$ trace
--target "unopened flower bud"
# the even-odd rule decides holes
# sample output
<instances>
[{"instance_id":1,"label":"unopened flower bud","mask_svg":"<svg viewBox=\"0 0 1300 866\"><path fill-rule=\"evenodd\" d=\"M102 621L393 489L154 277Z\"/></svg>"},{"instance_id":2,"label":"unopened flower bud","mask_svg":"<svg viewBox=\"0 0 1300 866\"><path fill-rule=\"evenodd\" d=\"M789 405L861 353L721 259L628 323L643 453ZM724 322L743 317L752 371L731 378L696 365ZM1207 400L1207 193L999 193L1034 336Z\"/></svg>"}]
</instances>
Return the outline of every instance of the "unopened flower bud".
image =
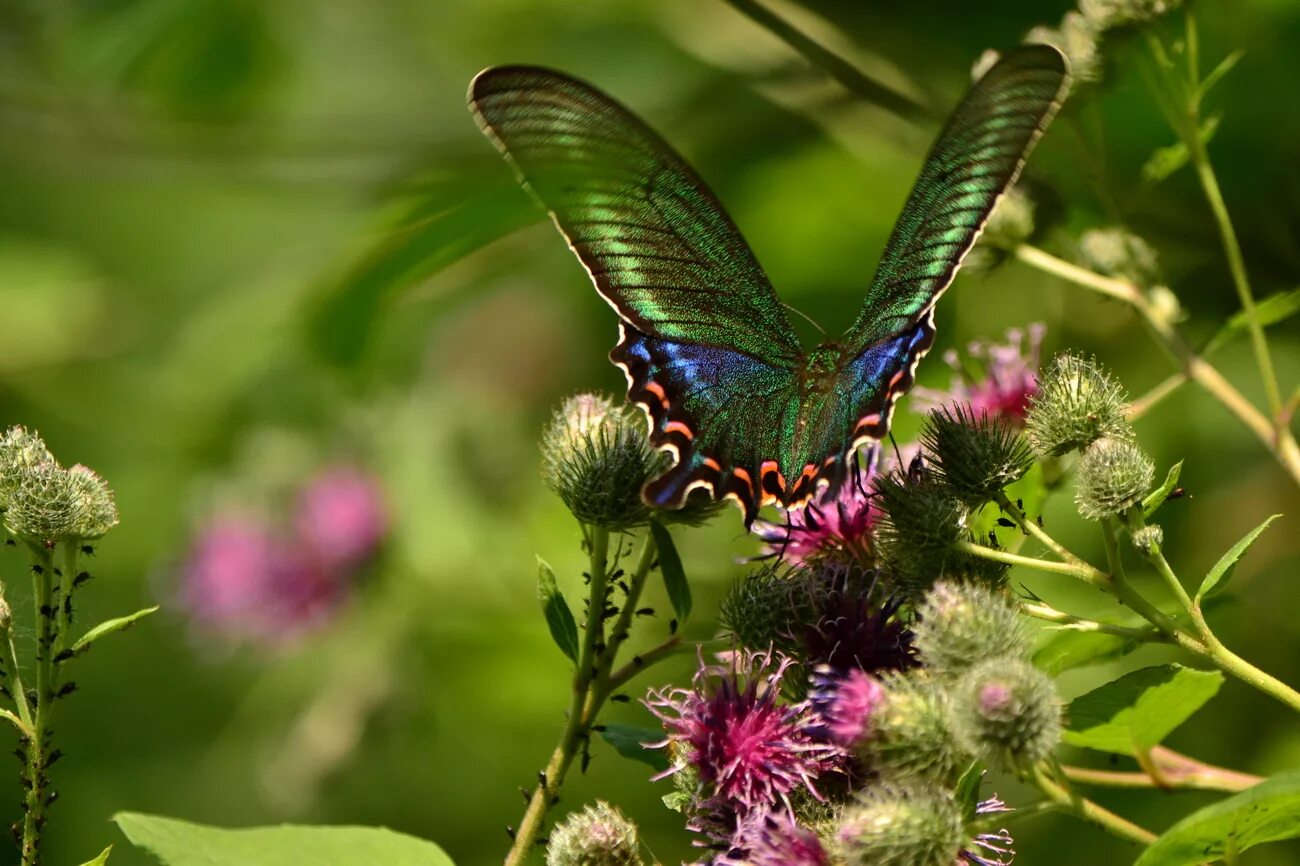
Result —
<instances>
[{"instance_id":1,"label":"unopened flower bud","mask_svg":"<svg viewBox=\"0 0 1300 866\"><path fill-rule=\"evenodd\" d=\"M1150 314L1153 320L1160 325L1168 328L1187 319L1187 312L1182 308L1177 296L1169 287L1162 285L1154 285L1147 292Z\"/></svg>"},{"instance_id":2,"label":"unopened flower bud","mask_svg":"<svg viewBox=\"0 0 1300 866\"><path fill-rule=\"evenodd\" d=\"M914 626L914 640L923 663L928 669L944 677L957 675L986 659L999 656L1026 657L1031 644L1024 622L1014 601L1007 592L975 584L940 581L930 590L918 610L918 620Z\"/></svg>"},{"instance_id":3,"label":"unopened flower bud","mask_svg":"<svg viewBox=\"0 0 1300 866\"><path fill-rule=\"evenodd\" d=\"M1057 356L1041 381L1039 393L1032 398L1026 421L1026 429L1033 448L1041 455L1060 455L1075 449L1082 449L1103 436L1127 438L1131 435L1131 429L1125 416L1126 396L1123 388L1096 362L1067 352Z\"/></svg>"},{"instance_id":4,"label":"unopened flower bud","mask_svg":"<svg viewBox=\"0 0 1300 866\"><path fill-rule=\"evenodd\" d=\"M78 465L66 470L53 463L42 463L25 472L21 483L12 495L5 516L5 526L16 535L39 541L89 540L101 537L118 522L118 515L112 492L102 478L86 467Z\"/></svg>"},{"instance_id":5,"label":"unopened flower bud","mask_svg":"<svg viewBox=\"0 0 1300 866\"><path fill-rule=\"evenodd\" d=\"M1140 446L1126 439L1106 437L1093 442L1084 452L1076 467L1076 504L1081 515L1087 519L1096 520L1118 515L1139 502L1152 487L1155 471L1154 462Z\"/></svg>"},{"instance_id":6,"label":"unopened flower bud","mask_svg":"<svg viewBox=\"0 0 1300 866\"><path fill-rule=\"evenodd\" d=\"M719 618L723 627L730 631L740 645L753 650L761 650L772 647L788 652L796 652L802 631L819 619L824 594L813 574L803 569L790 569L768 564L735 581L719 606Z\"/></svg>"},{"instance_id":7,"label":"unopened flower bud","mask_svg":"<svg viewBox=\"0 0 1300 866\"><path fill-rule=\"evenodd\" d=\"M935 458L939 478L962 502L973 507L978 507L993 499L1001 490L1023 477L1033 463L1033 455L1023 437L1008 424L984 414L977 417L969 407L958 405L931 411L921 435L924 445Z\"/></svg>"},{"instance_id":8,"label":"unopened flower bud","mask_svg":"<svg viewBox=\"0 0 1300 866\"><path fill-rule=\"evenodd\" d=\"M1051 755L1058 746L1061 736L1061 703L1054 684L1050 677L1020 657L995 657L984 661L967 671L953 690L951 707L953 735L970 756L999 767L1027 767Z\"/></svg>"},{"instance_id":9,"label":"unopened flower bud","mask_svg":"<svg viewBox=\"0 0 1300 866\"><path fill-rule=\"evenodd\" d=\"M1150 22L1182 6L1182 0L1079 0L1079 10L1098 30L1106 30L1114 28Z\"/></svg>"},{"instance_id":10,"label":"unopened flower bud","mask_svg":"<svg viewBox=\"0 0 1300 866\"><path fill-rule=\"evenodd\" d=\"M1071 11L1065 14L1057 28L1039 26L1032 29L1025 35L1023 42L1027 44L1046 44L1055 47L1067 58L1071 74L1079 81L1093 81L1100 77L1100 57L1098 47L1098 31L1089 20L1077 12Z\"/></svg>"},{"instance_id":11,"label":"unopened flower bud","mask_svg":"<svg viewBox=\"0 0 1300 866\"><path fill-rule=\"evenodd\" d=\"M26 473L30 470L43 464L55 464L54 458L38 435L20 426L14 426L0 435L0 511L6 510L14 493L21 484Z\"/></svg>"},{"instance_id":12,"label":"unopened flower bud","mask_svg":"<svg viewBox=\"0 0 1300 866\"><path fill-rule=\"evenodd\" d=\"M1131 540L1135 548L1144 556L1151 556L1159 553L1163 544L1164 536L1162 527L1157 524L1151 524L1141 527L1132 533Z\"/></svg>"},{"instance_id":13,"label":"unopened flower bud","mask_svg":"<svg viewBox=\"0 0 1300 866\"><path fill-rule=\"evenodd\" d=\"M952 866L966 846L967 837L961 809L950 792L938 787L873 785L864 790L857 801L846 807L832 840L836 862L842 862L848 866Z\"/></svg>"},{"instance_id":14,"label":"unopened flower bud","mask_svg":"<svg viewBox=\"0 0 1300 866\"><path fill-rule=\"evenodd\" d=\"M868 735L859 745L857 750L868 766L886 779L900 781L946 779L957 767L962 757L948 729L948 697L946 691L921 671L907 674L885 674L879 679L885 695L872 710Z\"/></svg>"},{"instance_id":15,"label":"unopened flower bud","mask_svg":"<svg viewBox=\"0 0 1300 866\"><path fill-rule=\"evenodd\" d=\"M927 586L937 577L943 574L953 557L951 547L967 537L967 509L947 487L931 479L909 479L897 474L878 479L875 489L878 504L883 512L877 539L882 558L897 580L910 587Z\"/></svg>"},{"instance_id":16,"label":"unopened flower bud","mask_svg":"<svg viewBox=\"0 0 1300 866\"><path fill-rule=\"evenodd\" d=\"M608 529L619 530L642 524L649 518L649 508L642 500L641 489L658 463L658 456L650 446L643 417L635 409L614 406L608 399L597 395L581 394L566 400L544 432L542 446L544 479L579 521Z\"/></svg>"},{"instance_id":17,"label":"unopened flower bud","mask_svg":"<svg viewBox=\"0 0 1300 866\"><path fill-rule=\"evenodd\" d=\"M637 827L617 810L601 800L577 812L571 814L555 827L550 834L546 858L547 866L640 866L643 862L639 852Z\"/></svg>"},{"instance_id":18,"label":"unopened flower bud","mask_svg":"<svg viewBox=\"0 0 1300 866\"><path fill-rule=\"evenodd\" d=\"M1079 240L1079 252L1084 264L1091 269L1108 276L1120 278L1144 288L1154 286L1160 277L1156 252L1142 238L1118 227L1088 230Z\"/></svg>"}]
</instances>

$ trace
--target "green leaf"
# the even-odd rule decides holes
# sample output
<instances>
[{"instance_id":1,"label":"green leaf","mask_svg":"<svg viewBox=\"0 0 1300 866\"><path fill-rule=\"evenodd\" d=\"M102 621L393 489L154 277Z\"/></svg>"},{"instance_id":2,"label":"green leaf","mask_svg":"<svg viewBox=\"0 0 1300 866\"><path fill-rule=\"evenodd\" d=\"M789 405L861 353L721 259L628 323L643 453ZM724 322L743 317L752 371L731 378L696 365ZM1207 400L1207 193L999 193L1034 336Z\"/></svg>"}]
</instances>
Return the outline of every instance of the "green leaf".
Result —
<instances>
[{"instance_id":1,"label":"green leaf","mask_svg":"<svg viewBox=\"0 0 1300 866\"><path fill-rule=\"evenodd\" d=\"M320 289L308 320L309 341L320 357L339 367L355 367L364 359L385 316L407 290L477 250L545 216L500 170L498 163L486 153L480 159L469 161L419 191L398 217L377 233L383 239L346 266L342 274ZM434 302L443 305L457 300L453 297L441 297ZM458 281L467 290L474 288L474 280Z\"/></svg>"},{"instance_id":2,"label":"green leaf","mask_svg":"<svg viewBox=\"0 0 1300 866\"><path fill-rule=\"evenodd\" d=\"M1142 178L1148 183L1153 184L1164 180L1186 165L1190 160L1190 152L1185 142L1180 141L1168 146L1156 149L1151 155L1141 169ZM1204 119L1199 132L1202 142L1207 143L1213 138L1221 119L1221 114L1216 114Z\"/></svg>"},{"instance_id":3,"label":"green leaf","mask_svg":"<svg viewBox=\"0 0 1300 866\"><path fill-rule=\"evenodd\" d=\"M1041 645L1033 657L1033 663L1053 677L1066 670L1104 662L1126 655L1138 646L1137 639L1117 635L1063 628Z\"/></svg>"},{"instance_id":4,"label":"green leaf","mask_svg":"<svg viewBox=\"0 0 1300 866\"><path fill-rule=\"evenodd\" d=\"M537 589L539 602L552 637L558 647L572 661L577 662L579 650L579 639L577 625L568 603L559 588L552 568L539 557L538 562L539 569Z\"/></svg>"},{"instance_id":5,"label":"green leaf","mask_svg":"<svg viewBox=\"0 0 1300 866\"><path fill-rule=\"evenodd\" d=\"M663 741L663 732L621 724L608 724L599 732L602 738L622 756L648 765L660 772L668 769L669 763L663 749L647 749L645 744Z\"/></svg>"},{"instance_id":6,"label":"green leaf","mask_svg":"<svg viewBox=\"0 0 1300 866\"><path fill-rule=\"evenodd\" d=\"M1223 859L1227 862L1235 862L1236 855L1259 844L1300 837L1300 771L1293 771L1272 777L1242 792L1194 812L1173 826L1142 853L1134 866L1182 866Z\"/></svg>"},{"instance_id":7,"label":"green leaf","mask_svg":"<svg viewBox=\"0 0 1300 866\"><path fill-rule=\"evenodd\" d=\"M216 828L173 819L123 811L114 816L114 820L129 840L138 847L153 854L166 866L354 866L361 864L380 866L454 866L451 860L436 844L383 828L348 826L300 826L288 825L243 829Z\"/></svg>"},{"instance_id":8,"label":"green leaf","mask_svg":"<svg viewBox=\"0 0 1300 866\"><path fill-rule=\"evenodd\" d=\"M1257 301L1255 305L1255 314L1262 327L1267 327L1281 322L1300 312L1300 288L1275 293ZM1243 311L1239 311L1231 317L1206 345L1202 353L1207 356L1224 345L1249 331L1249 316Z\"/></svg>"},{"instance_id":9,"label":"green leaf","mask_svg":"<svg viewBox=\"0 0 1300 866\"><path fill-rule=\"evenodd\" d=\"M691 593L681 560L668 530L653 519L650 524L651 533L657 548L660 567L669 599L679 620L685 622L689 616L692 605Z\"/></svg>"},{"instance_id":10,"label":"green leaf","mask_svg":"<svg viewBox=\"0 0 1300 866\"><path fill-rule=\"evenodd\" d=\"M980 761L975 761L965 770L960 778L954 791L954 797L958 805L962 808L964 816L968 822L975 819L980 798L980 791L985 772L985 765Z\"/></svg>"},{"instance_id":11,"label":"green leaf","mask_svg":"<svg viewBox=\"0 0 1300 866\"><path fill-rule=\"evenodd\" d=\"M1215 593L1216 588L1230 577L1238 561L1246 551L1270 524L1281 515L1275 513L1250 532L1225 553L1206 576L1197 592L1195 600L1197 605L1205 598Z\"/></svg>"},{"instance_id":12,"label":"green leaf","mask_svg":"<svg viewBox=\"0 0 1300 866\"><path fill-rule=\"evenodd\" d=\"M82 864L82 866L105 866L112 849L111 845L93 860Z\"/></svg>"},{"instance_id":13,"label":"green leaf","mask_svg":"<svg viewBox=\"0 0 1300 866\"><path fill-rule=\"evenodd\" d=\"M1063 740L1072 745L1121 754L1134 755L1145 752L1159 743L1217 693L1224 679L1223 673L1194 670L1173 663L1136 670L1074 700L1068 708L1069 725Z\"/></svg>"},{"instance_id":14,"label":"green leaf","mask_svg":"<svg viewBox=\"0 0 1300 866\"><path fill-rule=\"evenodd\" d=\"M152 606L123 617L114 618L100 623L92 628L73 644L71 652L74 656L86 652L94 642L110 634L127 629L143 618L158 611L161 606Z\"/></svg>"},{"instance_id":15,"label":"green leaf","mask_svg":"<svg viewBox=\"0 0 1300 866\"><path fill-rule=\"evenodd\" d=\"M1176 487L1181 472L1182 460L1170 468L1163 483L1143 499L1142 504L1144 516L1149 518L1161 507Z\"/></svg>"},{"instance_id":16,"label":"green leaf","mask_svg":"<svg viewBox=\"0 0 1300 866\"><path fill-rule=\"evenodd\" d=\"M665 795L660 799L666 807L671 810L677 812L682 812L692 803L692 798L690 794L682 791L675 791Z\"/></svg>"}]
</instances>

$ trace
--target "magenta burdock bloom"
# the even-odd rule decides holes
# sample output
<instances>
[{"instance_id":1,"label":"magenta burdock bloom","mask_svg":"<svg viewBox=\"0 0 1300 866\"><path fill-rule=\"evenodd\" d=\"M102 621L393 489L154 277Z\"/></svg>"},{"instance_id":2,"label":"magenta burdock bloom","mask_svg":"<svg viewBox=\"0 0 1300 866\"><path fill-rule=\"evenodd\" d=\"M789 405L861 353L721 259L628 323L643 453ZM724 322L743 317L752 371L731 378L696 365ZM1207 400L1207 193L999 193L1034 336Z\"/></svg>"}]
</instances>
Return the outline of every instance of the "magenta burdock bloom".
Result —
<instances>
[{"instance_id":1,"label":"magenta burdock bloom","mask_svg":"<svg viewBox=\"0 0 1300 866\"><path fill-rule=\"evenodd\" d=\"M820 839L815 833L799 824L788 814L763 815L742 828L738 845L733 851L715 858L713 866L830 866L831 860Z\"/></svg>"},{"instance_id":2,"label":"magenta burdock bloom","mask_svg":"<svg viewBox=\"0 0 1300 866\"><path fill-rule=\"evenodd\" d=\"M919 387L912 389L917 407L925 411L955 404L968 404L975 418L986 414L991 419L1000 419L1017 428L1023 427L1030 399L1037 393L1041 345L1046 327L1040 323L1033 323L1024 331L1017 329L1007 330L1005 343L978 341L968 344L967 355L983 372L982 378L971 377L956 351L945 353L944 360L956 372L949 390L943 391Z\"/></svg>"},{"instance_id":3,"label":"magenta burdock bloom","mask_svg":"<svg viewBox=\"0 0 1300 866\"><path fill-rule=\"evenodd\" d=\"M269 526L247 515L226 514L214 518L196 537L182 572L181 603L202 630L263 643L275 643L296 635L329 618L344 596L344 585L337 575L322 567L310 551L301 545L278 538Z\"/></svg>"},{"instance_id":4,"label":"magenta burdock bloom","mask_svg":"<svg viewBox=\"0 0 1300 866\"><path fill-rule=\"evenodd\" d=\"M310 479L299 494L295 523L299 541L312 549L324 566L331 569L350 568L360 564L374 554L388 530L387 513L381 492L372 475L353 465L338 464L325 468Z\"/></svg>"},{"instance_id":5,"label":"magenta burdock bloom","mask_svg":"<svg viewBox=\"0 0 1300 866\"><path fill-rule=\"evenodd\" d=\"M854 461L848 477L834 494L825 487L802 508L786 510L783 522L754 521L753 532L765 543L763 555L778 558L792 564L800 564L828 555L845 555L850 559L867 566L872 560L871 542L873 530L881 514L872 491L872 482L877 470L879 447L873 446L863 452L860 462Z\"/></svg>"},{"instance_id":6,"label":"magenta burdock bloom","mask_svg":"<svg viewBox=\"0 0 1300 866\"><path fill-rule=\"evenodd\" d=\"M690 689L677 688L651 692L645 703L663 724L668 737L656 746L669 748L675 766L658 778L679 773L698 781L692 795L690 828L706 835L714 842L733 846L744 826L771 813L791 814L791 795L801 789L818 800L823 799L815 784L821 775L841 771L845 759L841 749L816 735L816 722L807 702L787 703L781 702L781 679L793 661L776 653L737 652L731 665L701 665Z\"/></svg>"},{"instance_id":7,"label":"magenta burdock bloom","mask_svg":"<svg viewBox=\"0 0 1300 866\"><path fill-rule=\"evenodd\" d=\"M870 735L873 716L879 712L885 700L885 690L876 678L859 669L852 669L843 675L827 665L814 672L814 688L811 694L811 702L817 716L821 721L821 730L826 738L845 749L852 750Z\"/></svg>"}]
</instances>

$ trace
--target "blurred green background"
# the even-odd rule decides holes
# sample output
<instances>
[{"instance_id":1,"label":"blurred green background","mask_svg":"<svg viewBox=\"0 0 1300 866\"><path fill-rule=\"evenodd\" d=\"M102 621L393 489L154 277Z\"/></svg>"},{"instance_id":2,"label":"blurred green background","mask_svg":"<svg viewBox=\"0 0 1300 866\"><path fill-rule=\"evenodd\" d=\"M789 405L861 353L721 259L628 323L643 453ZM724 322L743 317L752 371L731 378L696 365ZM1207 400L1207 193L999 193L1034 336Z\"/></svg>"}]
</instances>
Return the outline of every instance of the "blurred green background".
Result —
<instances>
[{"instance_id":1,"label":"blurred green background","mask_svg":"<svg viewBox=\"0 0 1300 866\"><path fill-rule=\"evenodd\" d=\"M79 662L79 694L62 705L49 864L78 864L115 840L114 866L145 864L107 821L116 809L145 810L228 826L286 821L383 824L439 841L464 866L500 862L523 800L560 727L568 671L535 609L534 553L549 559L572 592L581 567L576 526L540 483L535 438L551 407L575 389L620 390L623 378L604 358L616 338L614 320L552 229L541 224L465 111L464 89L476 70L501 62L544 63L595 81L641 112L688 156L731 209L785 299L832 328L847 325L936 126L910 123L852 97L726 4L709 0L562 2L558 0L110 0L96 3L5 0L0 18L0 423L38 427L60 459L95 466L117 489L123 523L102 545L81 614L86 622L159 601L169 610ZM390 543L342 616L325 631L275 651L225 647L195 634L175 604L177 567L193 525L222 497L265 499L301 469L339 453L359 455L380 474L396 519ZM1268 513L1291 512L1251 552L1217 621L1229 646L1287 681L1300 682L1296 530L1300 496L1255 440L1215 402L1189 385L1140 422L1140 434L1162 467L1182 458L1188 496L1162 513L1173 561L1190 581ZM1108 44L1105 79L1046 138L1031 167L1059 221L1044 243L1057 249L1082 229L1121 218L1158 248L1168 279L1190 312L1187 334L1203 342L1236 306L1206 207L1186 171L1152 188L1136 179L1151 150L1171 142L1123 42ZM1210 100L1224 119L1211 147L1259 295L1294 286L1300 271L1300 117L1286 100L1300 73L1300 6L1286 0L1197 3L1207 64L1236 48L1246 56ZM943 112L959 97L982 50L1013 45L1031 25L1057 22L1066 3L840 2L782 7L872 74ZM1139 395L1172 371L1129 311L1014 264L985 276L965 275L939 307L939 347L920 373L924 385L948 383L939 351L1040 319L1049 325L1048 345L1096 352ZM1300 724L1283 708L1231 681L1212 705L1173 736L1173 747L1258 774L1300 766ZM686 838L645 768L598 746L589 774L572 778L561 809L600 795L627 809L664 863L690 856ZM696 587L699 635L710 632L706 614L754 546L734 511L679 540ZM1022 863L1129 862L1128 846L1062 817L1018 824ZM1102 794L1099 799L1146 825L1162 829L1210 795ZM1217 365L1254 400L1262 396L1248 347L1241 341L1215 355ZM1300 379L1300 334L1291 322L1272 333L1282 383ZM1046 518L1072 544L1099 557L1099 545L1059 496ZM1147 652L1110 668L1067 675L1070 695L1161 655ZM0 574L16 607L29 596L19 555L1 551ZM1242 858L1260 866L1298 862L1300 847L1272 846ZM1061 604L1082 595L1037 578L1026 583ZM917 426L905 403L896 428L905 441ZM18 779L0 800L18 818ZM638 684L644 688L685 672L664 668ZM613 709L621 721L645 721L634 704Z\"/></svg>"}]
</instances>

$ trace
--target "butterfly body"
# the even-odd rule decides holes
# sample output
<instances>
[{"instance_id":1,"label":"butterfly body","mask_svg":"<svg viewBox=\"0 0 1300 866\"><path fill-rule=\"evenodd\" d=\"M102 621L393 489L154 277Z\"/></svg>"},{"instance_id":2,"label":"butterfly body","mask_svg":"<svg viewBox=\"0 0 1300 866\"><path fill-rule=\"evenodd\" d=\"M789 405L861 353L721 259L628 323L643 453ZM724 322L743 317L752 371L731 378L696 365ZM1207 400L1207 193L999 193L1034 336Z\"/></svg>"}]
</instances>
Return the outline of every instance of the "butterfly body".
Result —
<instances>
[{"instance_id":1,"label":"butterfly body","mask_svg":"<svg viewBox=\"0 0 1300 866\"><path fill-rule=\"evenodd\" d=\"M680 508L695 489L737 501L749 523L763 504L797 507L824 485L839 485L858 446L887 435L894 402L911 387L917 364L934 342L933 307L1063 97L1067 80L1064 60L1056 49L1035 45L1010 54L988 72L955 111L931 152L891 236L857 319L841 338L805 351L752 251L718 201L679 155L633 114L597 89L557 72L531 67L496 67L479 74L470 87L470 105L480 126L515 169L522 183L545 207L603 297L620 317L620 339L609 357L628 377L628 398L647 410L652 444L675 455L671 467L647 484L643 495L655 507Z\"/></svg>"}]
</instances>

